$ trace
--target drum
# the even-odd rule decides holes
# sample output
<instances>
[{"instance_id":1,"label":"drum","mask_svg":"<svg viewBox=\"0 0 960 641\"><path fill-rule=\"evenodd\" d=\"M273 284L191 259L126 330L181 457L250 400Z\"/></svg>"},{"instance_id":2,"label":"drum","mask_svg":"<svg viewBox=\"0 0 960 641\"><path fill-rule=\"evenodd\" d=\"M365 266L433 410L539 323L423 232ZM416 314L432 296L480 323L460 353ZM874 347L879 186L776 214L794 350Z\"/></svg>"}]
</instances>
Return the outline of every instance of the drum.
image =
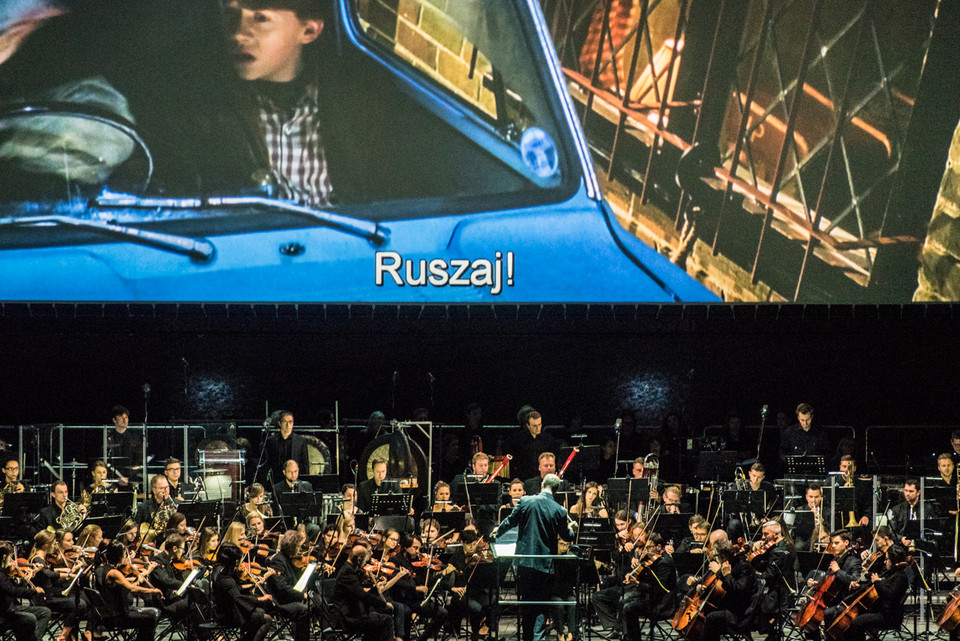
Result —
<instances>
[{"instance_id":1,"label":"drum","mask_svg":"<svg viewBox=\"0 0 960 641\"><path fill-rule=\"evenodd\" d=\"M309 461L309 475L314 476L318 475L333 474L334 472L329 448L324 442L319 440L315 442L308 441L307 445L307 449Z\"/></svg>"}]
</instances>

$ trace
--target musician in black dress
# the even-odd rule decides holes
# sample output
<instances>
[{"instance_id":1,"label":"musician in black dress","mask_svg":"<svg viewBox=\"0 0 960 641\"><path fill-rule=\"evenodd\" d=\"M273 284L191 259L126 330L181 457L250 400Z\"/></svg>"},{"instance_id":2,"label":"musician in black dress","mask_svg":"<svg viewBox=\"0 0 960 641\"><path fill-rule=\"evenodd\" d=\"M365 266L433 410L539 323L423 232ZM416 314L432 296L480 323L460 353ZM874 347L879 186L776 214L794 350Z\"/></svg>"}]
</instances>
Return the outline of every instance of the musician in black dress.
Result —
<instances>
[{"instance_id":1,"label":"musician in black dress","mask_svg":"<svg viewBox=\"0 0 960 641\"><path fill-rule=\"evenodd\" d=\"M12 630L17 641L37 641L42 638L46 631L51 617L51 610L46 606L20 605L21 598L34 598L44 593L42 588L33 588L25 582L17 583L8 574L9 568L17 563L13 546L6 542L0 542L0 630Z\"/></svg>"},{"instance_id":2,"label":"musician in black dress","mask_svg":"<svg viewBox=\"0 0 960 641\"><path fill-rule=\"evenodd\" d=\"M265 607L270 605L272 598L269 594L255 595L242 593L240 587L242 583L238 568L242 553L238 547L232 544L226 543L219 548L217 555L217 563L214 567L211 577L213 600L218 621L225 626L243 628L242 641L261 641L269 631L273 619L265 612Z\"/></svg>"},{"instance_id":3,"label":"musician in black dress","mask_svg":"<svg viewBox=\"0 0 960 641\"><path fill-rule=\"evenodd\" d=\"M363 634L363 641L391 641L394 637L394 618L392 612L393 606L381 597L375 587L363 588L367 578L363 568L370 558L370 549L363 545L355 545L352 549L347 561L338 571L334 588L334 601L339 604L341 616L345 629L349 632L359 632Z\"/></svg>"},{"instance_id":4,"label":"musician in black dress","mask_svg":"<svg viewBox=\"0 0 960 641\"><path fill-rule=\"evenodd\" d=\"M661 534L652 531L648 536L637 566L627 576L627 580L635 586L637 597L624 604L623 613L625 640L630 641L640 641L641 637L640 617L656 620L668 618L676 608L675 594L677 585L677 573L676 566L671 556L665 553Z\"/></svg>"},{"instance_id":5,"label":"musician in black dress","mask_svg":"<svg viewBox=\"0 0 960 641\"><path fill-rule=\"evenodd\" d=\"M130 607L130 593L161 595L160 590L130 581L119 569L127 550L122 542L115 540L107 547L105 554L105 563L95 570L95 588L101 595L111 616L126 626L137 630L137 641L152 641L155 635L159 614L155 608L145 607Z\"/></svg>"}]
</instances>

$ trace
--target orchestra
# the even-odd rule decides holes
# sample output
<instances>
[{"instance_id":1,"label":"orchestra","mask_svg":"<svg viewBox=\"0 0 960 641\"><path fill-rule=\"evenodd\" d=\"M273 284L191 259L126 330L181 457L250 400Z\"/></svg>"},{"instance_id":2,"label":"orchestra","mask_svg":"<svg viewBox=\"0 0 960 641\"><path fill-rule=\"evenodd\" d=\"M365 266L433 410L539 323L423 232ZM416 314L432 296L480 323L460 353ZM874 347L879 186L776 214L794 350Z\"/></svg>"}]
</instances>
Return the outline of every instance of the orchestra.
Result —
<instances>
[{"instance_id":1,"label":"orchestra","mask_svg":"<svg viewBox=\"0 0 960 641\"><path fill-rule=\"evenodd\" d=\"M477 438L467 467L427 490L410 475L394 474L394 459L380 451L366 460L369 478L352 472L318 486L313 472L304 480L298 460L270 461L270 474L251 474L234 501L206 499L202 478L181 480L191 462L168 456L142 471L137 467L124 413L118 411L112 436L126 453L91 459L82 483L22 481L20 460L6 461L2 498L24 493L42 502L15 530L0 532L0 625L20 640L72 641L95 628L98 609L87 589L97 590L107 611L146 641L177 625L186 630L200 621L196 590L214 605L216 624L238 629L241 640L260 641L284 625L296 641L310 641L331 624L372 641L414 641L495 638L513 624L524 640L555 635L558 641L579 641L586 625L599 635L641 641L646 621L667 622L676 639L716 641L725 635L755 633L772 640L794 633L809 640L858 641L900 626L909 596L922 588L945 596L943 612L924 623L952 634L960 621L960 593L947 594L960 561L951 551L960 504L954 455L931 456L928 475L885 479L862 472L850 453L834 458L835 473L822 468L785 471L782 461L743 460L701 485L661 464L658 452L628 457L618 469L625 476L596 480L587 448L551 441L566 459L558 471L556 456L540 442L541 417L530 414L514 443L535 442L541 451L520 456L537 474L523 481L508 467L518 452L487 454ZM780 451L789 467L824 446L808 405ZM282 413L271 457L301 448L289 412ZM504 606L503 594L516 593L518 606ZM943 588L928 587L934 574ZM304 501L285 503L292 493Z\"/></svg>"}]
</instances>

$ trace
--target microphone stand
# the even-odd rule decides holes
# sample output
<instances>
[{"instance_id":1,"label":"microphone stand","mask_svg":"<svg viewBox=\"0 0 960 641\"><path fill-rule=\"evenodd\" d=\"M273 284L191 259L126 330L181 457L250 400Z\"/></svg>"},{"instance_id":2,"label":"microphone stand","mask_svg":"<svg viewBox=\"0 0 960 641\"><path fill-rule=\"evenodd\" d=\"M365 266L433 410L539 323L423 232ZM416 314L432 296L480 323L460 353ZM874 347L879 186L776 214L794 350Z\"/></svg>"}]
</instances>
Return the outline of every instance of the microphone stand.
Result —
<instances>
[{"instance_id":1,"label":"microphone stand","mask_svg":"<svg viewBox=\"0 0 960 641\"><path fill-rule=\"evenodd\" d=\"M259 482L261 470L264 464L266 444L270 434L270 418L268 415L264 422L261 437L260 450L256 470L254 476L254 482ZM271 487L272 489L272 475L270 475ZM268 473L273 471L271 468Z\"/></svg>"},{"instance_id":2,"label":"microphone stand","mask_svg":"<svg viewBox=\"0 0 960 641\"><path fill-rule=\"evenodd\" d=\"M765 404L761 410L761 424L758 439L757 454L756 458L758 462L760 459L760 453L763 433L768 411L768 406Z\"/></svg>"}]
</instances>

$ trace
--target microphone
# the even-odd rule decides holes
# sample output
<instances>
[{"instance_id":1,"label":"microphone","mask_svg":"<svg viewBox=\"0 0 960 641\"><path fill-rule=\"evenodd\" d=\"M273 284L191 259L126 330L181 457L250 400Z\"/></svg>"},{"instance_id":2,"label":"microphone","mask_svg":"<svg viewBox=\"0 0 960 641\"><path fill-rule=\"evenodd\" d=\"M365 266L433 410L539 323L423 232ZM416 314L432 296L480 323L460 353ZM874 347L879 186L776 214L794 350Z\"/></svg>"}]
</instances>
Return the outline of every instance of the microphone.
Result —
<instances>
[{"instance_id":1,"label":"microphone","mask_svg":"<svg viewBox=\"0 0 960 641\"><path fill-rule=\"evenodd\" d=\"M142 387L142 389L145 395L149 395L151 391L151 386L147 383L145 383Z\"/></svg>"},{"instance_id":2,"label":"microphone","mask_svg":"<svg viewBox=\"0 0 960 641\"><path fill-rule=\"evenodd\" d=\"M614 428L616 433L619 433L621 429L622 425L622 420L621 418L617 418L615 422Z\"/></svg>"},{"instance_id":3,"label":"microphone","mask_svg":"<svg viewBox=\"0 0 960 641\"><path fill-rule=\"evenodd\" d=\"M189 366L189 364L186 358L185 357L181 357L181 361L184 366Z\"/></svg>"},{"instance_id":4,"label":"microphone","mask_svg":"<svg viewBox=\"0 0 960 641\"><path fill-rule=\"evenodd\" d=\"M359 465L358 461L355 459L351 461L350 466L351 464L351 469L355 471L358 469Z\"/></svg>"},{"instance_id":5,"label":"microphone","mask_svg":"<svg viewBox=\"0 0 960 641\"><path fill-rule=\"evenodd\" d=\"M762 420L767 418L769 406L766 404L764 404L761 410L761 416Z\"/></svg>"}]
</instances>

